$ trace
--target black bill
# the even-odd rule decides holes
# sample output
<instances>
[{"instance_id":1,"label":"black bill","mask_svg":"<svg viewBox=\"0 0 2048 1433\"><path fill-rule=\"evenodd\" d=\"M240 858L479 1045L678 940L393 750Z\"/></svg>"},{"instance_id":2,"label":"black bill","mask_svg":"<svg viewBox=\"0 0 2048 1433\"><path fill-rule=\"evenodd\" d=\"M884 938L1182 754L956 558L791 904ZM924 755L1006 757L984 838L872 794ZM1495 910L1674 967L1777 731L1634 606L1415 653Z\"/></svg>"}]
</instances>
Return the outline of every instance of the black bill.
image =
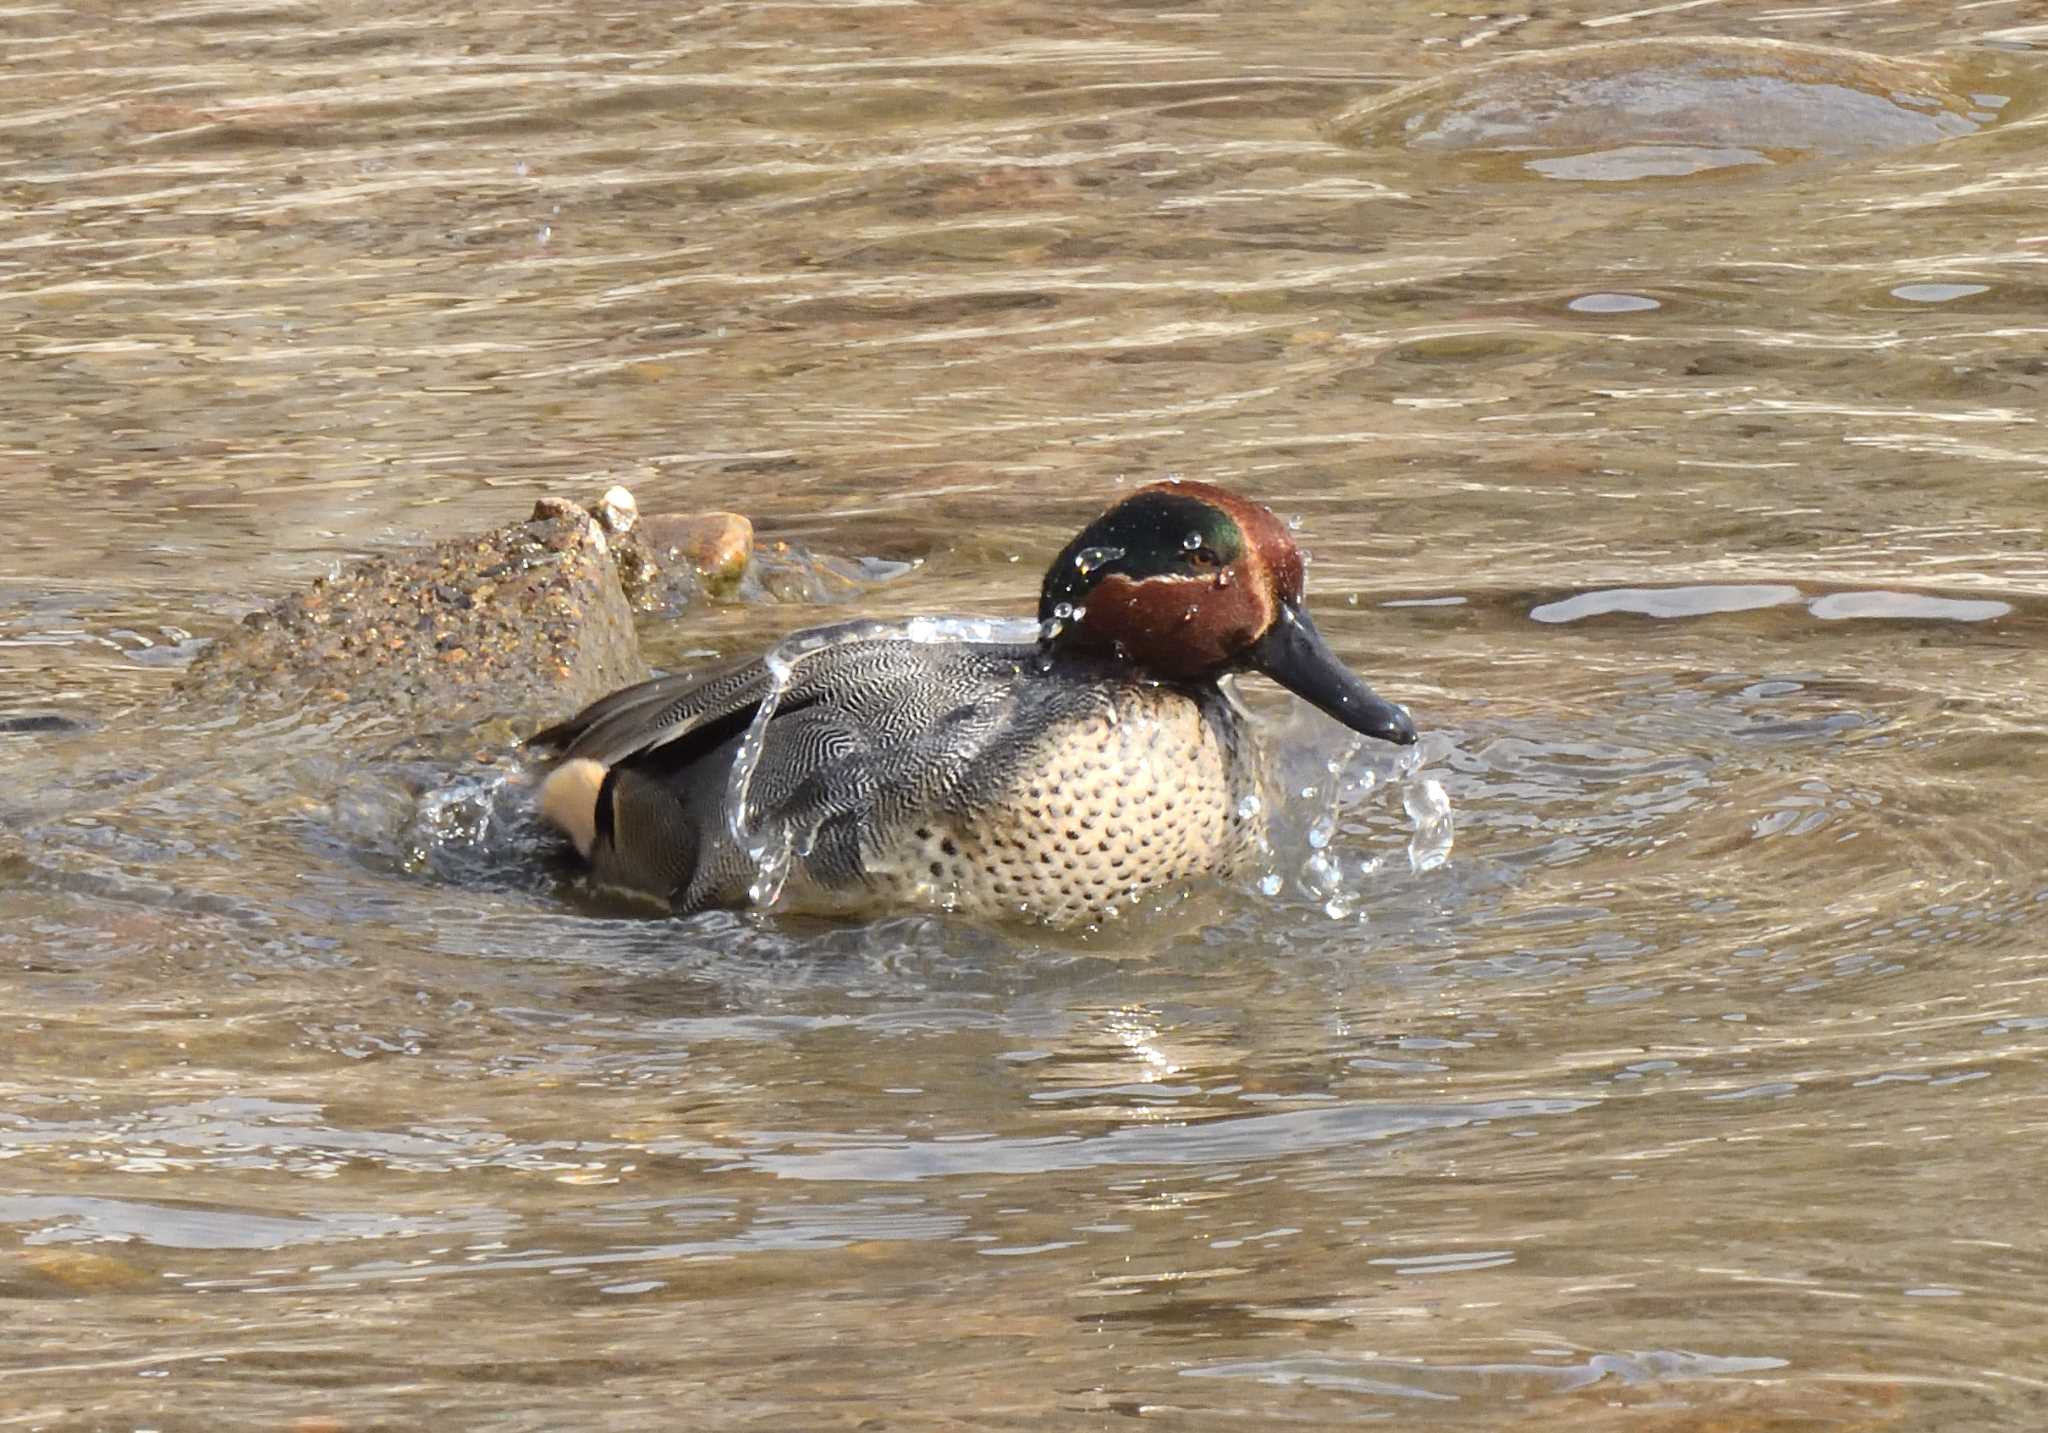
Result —
<instances>
[{"instance_id":1,"label":"black bill","mask_svg":"<svg viewBox=\"0 0 2048 1433\"><path fill-rule=\"evenodd\" d=\"M1275 623L1249 653L1252 667L1357 732L1392 743L1406 745L1417 741L1417 731L1407 711L1380 697L1340 661L1321 636L1306 611L1284 604Z\"/></svg>"}]
</instances>

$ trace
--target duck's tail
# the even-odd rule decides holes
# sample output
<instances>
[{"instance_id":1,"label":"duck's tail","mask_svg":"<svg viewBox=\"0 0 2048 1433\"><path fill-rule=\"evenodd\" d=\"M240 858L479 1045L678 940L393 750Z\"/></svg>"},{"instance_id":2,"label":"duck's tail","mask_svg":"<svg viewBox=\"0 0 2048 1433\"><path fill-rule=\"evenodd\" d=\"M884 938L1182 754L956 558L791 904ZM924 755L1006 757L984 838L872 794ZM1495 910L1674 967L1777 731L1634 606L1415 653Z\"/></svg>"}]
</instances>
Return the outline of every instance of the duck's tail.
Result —
<instances>
[{"instance_id":1,"label":"duck's tail","mask_svg":"<svg viewBox=\"0 0 2048 1433\"><path fill-rule=\"evenodd\" d=\"M597 807L609 767L595 760L579 757L566 760L549 773L541 785L538 800L540 814L569 838L583 858L589 859L596 841L598 824Z\"/></svg>"}]
</instances>

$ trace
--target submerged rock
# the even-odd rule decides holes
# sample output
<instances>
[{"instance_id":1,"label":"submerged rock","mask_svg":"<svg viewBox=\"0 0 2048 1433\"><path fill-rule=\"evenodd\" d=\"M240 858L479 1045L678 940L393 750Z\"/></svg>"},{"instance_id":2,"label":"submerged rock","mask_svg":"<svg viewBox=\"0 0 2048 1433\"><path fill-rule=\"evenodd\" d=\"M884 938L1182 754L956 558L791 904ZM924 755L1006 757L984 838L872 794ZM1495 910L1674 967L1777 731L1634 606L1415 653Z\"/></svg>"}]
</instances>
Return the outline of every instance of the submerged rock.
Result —
<instances>
[{"instance_id":1,"label":"submerged rock","mask_svg":"<svg viewBox=\"0 0 2048 1433\"><path fill-rule=\"evenodd\" d=\"M22 1268L66 1293L85 1294L119 1293L158 1289L162 1285L161 1276L133 1261L96 1251L58 1246L26 1249L16 1257Z\"/></svg>"},{"instance_id":2,"label":"submerged rock","mask_svg":"<svg viewBox=\"0 0 2048 1433\"><path fill-rule=\"evenodd\" d=\"M83 729L84 723L67 716L51 713L0 713L0 736L28 736L72 733Z\"/></svg>"},{"instance_id":3,"label":"submerged rock","mask_svg":"<svg viewBox=\"0 0 2048 1433\"><path fill-rule=\"evenodd\" d=\"M879 583L890 581L912 570L914 564L871 557L848 558L816 553L800 542L777 541L757 549L735 592L741 599L820 605L849 602Z\"/></svg>"},{"instance_id":4,"label":"submerged rock","mask_svg":"<svg viewBox=\"0 0 2048 1433\"><path fill-rule=\"evenodd\" d=\"M637 610L672 615L700 595L728 596L735 592L755 555L753 527L747 518L727 511L698 514L649 516L636 525L630 546L621 547L620 568L628 597Z\"/></svg>"},{"instance_id":5,"label":"submerged rock","mask_svg":"<svg viewBox=\"0 0 2048 1433\"><path fill-rule=\"evenodd\" d=\"M1463 153L1542 153L1523 167L1555 179L1623 180L1809 157L1869 154L1926 144L1974 132L1996 118L2003 96L1964 93L1961 80L1937 64L1781 41L1728 39L1646 40L1608 42L1523 54L1399 87L1354 105L1330 123L1336 139L1363 147Z\"/></svg>"}]
</instances>

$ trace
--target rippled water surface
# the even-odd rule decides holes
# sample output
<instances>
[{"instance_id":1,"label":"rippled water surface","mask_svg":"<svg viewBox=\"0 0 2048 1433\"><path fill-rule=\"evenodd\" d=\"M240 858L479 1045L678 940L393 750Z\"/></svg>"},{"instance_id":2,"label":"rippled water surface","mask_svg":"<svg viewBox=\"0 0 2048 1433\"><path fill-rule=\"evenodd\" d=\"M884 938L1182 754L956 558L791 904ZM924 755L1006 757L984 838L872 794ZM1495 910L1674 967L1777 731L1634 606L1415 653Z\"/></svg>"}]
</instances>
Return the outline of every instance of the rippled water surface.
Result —
<instances>
[{"instance_id":1,"label":"rippled water surface","mask_svg":"<svg viewBox=\"0 0 2048 1433\"><path fill-rule=\"evenodd\" d=\"M82 724L0 735L0 1425L45 1428L1111 1427L1145 1416L1183 1427L2034 1430L2048 1425L2041 1161L2048 1038L2043 532L2048 31L2029 4L1549 5L1533 16L1429 5L328 5L49 2L0 11L1 707ZM846 926L718 915L671 923L596 909L535 855L508 787L430 743L376 758L325 721L172 706L168 688L200 642L342 560L519 516L537 495L628 481L646 508L740 507L769 540L917 564L848 607L728 603L644 633L655 660L743 649L821 619L1028 609L1044 559L1123 484L1169 472L1229 482L1301 517L1322 628L1380 689L1414 709L1459 822L1449 862L1415 871L1385 790L1347 804L1333 844L1360 902L1333 919L1313 888L1219 894L1177 918L1065 941L917 916ZM1329 118L1383 88L1535 47L1717 33L1816 42L1932 61L1996 121L1955 139L1875 155L1585 163L1340 143ZM1332 734L1254 692L1312 767Z\"/></svg>"}]
</instances>

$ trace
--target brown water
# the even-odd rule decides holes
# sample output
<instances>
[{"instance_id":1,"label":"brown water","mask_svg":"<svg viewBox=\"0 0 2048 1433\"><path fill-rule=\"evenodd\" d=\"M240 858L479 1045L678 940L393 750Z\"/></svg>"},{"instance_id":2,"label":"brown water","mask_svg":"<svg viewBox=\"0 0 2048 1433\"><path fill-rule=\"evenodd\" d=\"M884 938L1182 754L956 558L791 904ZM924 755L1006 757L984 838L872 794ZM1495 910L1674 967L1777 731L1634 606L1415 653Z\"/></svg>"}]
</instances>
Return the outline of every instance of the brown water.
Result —
<instances>
[{"instance_id":1,"label":"brown water","mask_svg":"<svg viewBox=\"0 0 2048 1433\"><path fill-rule=\"evenodd\" d=\"M2048 37L2029 5L1550 5L1534 20L1427 4L526 6L78 3L0 12L0 337L9 383L0 443L0 708L76 716L82 733L0 736L0 1012L1 1428L1045 1427L1334 1425L1493 1429L2037 1429L2048 1425L2046 836L2043 831L2048 172L2037 113ZM1234 483L1303 518L1324 630L1423 724L1460 822L1449 864L1415 873L1384 792L1349 806L1337 845L1368 899L1337 920L1307 891L1229 893L1184 927L1133 924L1079 945L919 918L840 928L721 916L669 923L591 913L503 824L486 769L345 756L322 727L159 716L192 641L355 553L504 521L541 493L629 481L646 507L740 506L771 536L923 564L862 604L872 614L1027 607L1044 556L1123 483L1173 471ZM1518 161L1371 153L1330 143L1319 123L1387 82L1583 39L1720 32L1933 54L2011 99L1982 134L1898 153L1623 182L1559 182ZM732 605L647 637L657 659L741 647L844 610Z\"/></svg>"}]
</instances>

